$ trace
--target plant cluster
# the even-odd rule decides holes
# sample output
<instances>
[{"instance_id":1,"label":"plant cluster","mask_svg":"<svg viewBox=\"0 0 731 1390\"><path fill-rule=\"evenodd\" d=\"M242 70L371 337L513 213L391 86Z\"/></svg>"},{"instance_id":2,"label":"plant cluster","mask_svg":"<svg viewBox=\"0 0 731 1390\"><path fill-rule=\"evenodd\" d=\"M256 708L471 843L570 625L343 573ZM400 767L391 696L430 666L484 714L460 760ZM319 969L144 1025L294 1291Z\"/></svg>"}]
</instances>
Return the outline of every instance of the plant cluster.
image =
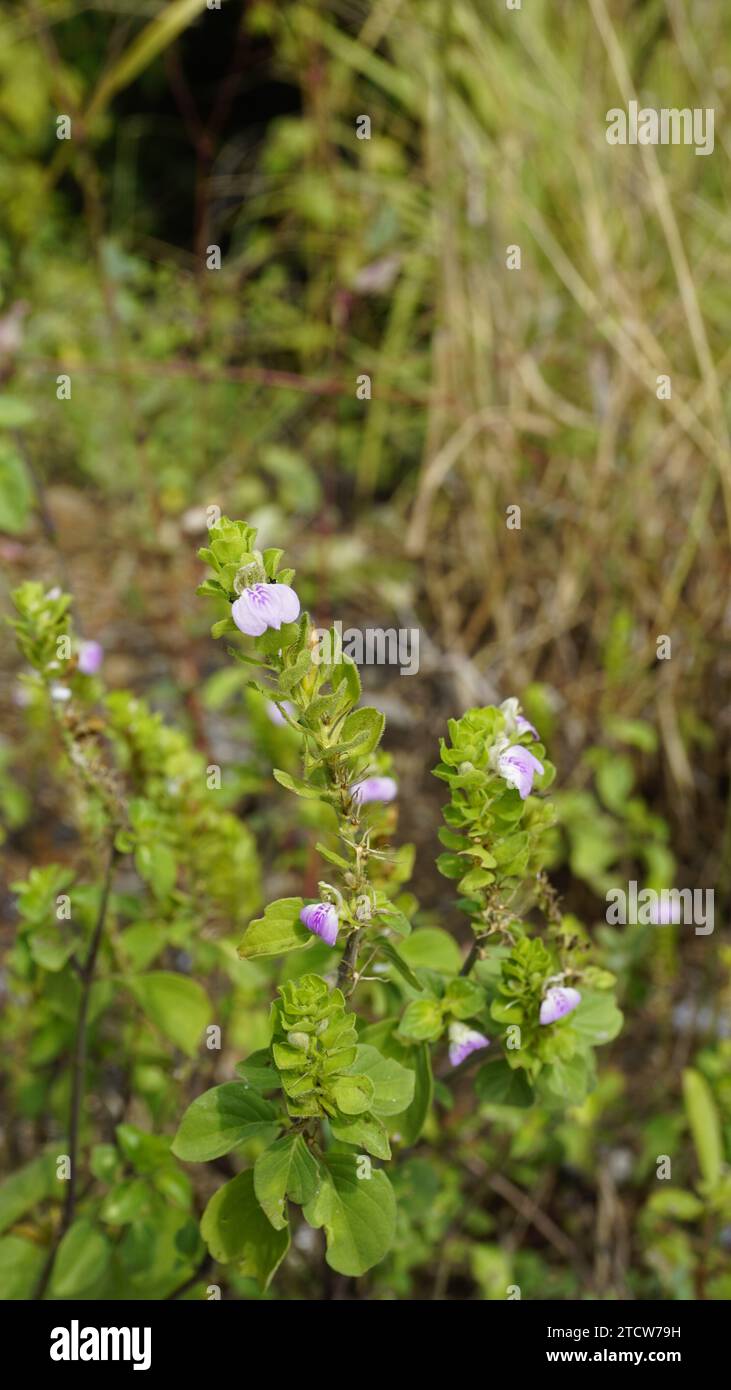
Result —
<instances>
[{"instance_id":1,"label":"plant cluster","mask_svg":"<svg viewBox=\"0 0 731 1390\"><path fill-rule=\"evenodd\" d=\"M317 847L330 878L319 881L320 900L278 899L246 927L239 951L247 961L319 950L324 969L286 981L272 1010L270 1045L240 1065L241 1082L226 1083L195 1099L183 1119L174 1146L179 1158L198 1161L218 1155L268 1126L272 1142L256 1159L252 1175L238 1174L210 1201L201 1226L212 1254L272 1277L289 1243L286 1198L300 1205L305 1222L326 1232L328 1264L342 1274L360 1275L386 1255L395 1234L394 1197L386 1172L370 1160L389 1161L393 1145L416 1143L428 1118L434 1085L432 1057L446 1051L447 1072L479 1060L474 1086L479 1100L523 1108L536 1096L553 1105L581 1102L594 1082L594 1047L615 1037L622 1021L613 999L614 976L594 964L588 935L577 921L563 916L542 867L552 807L534 792L549 786L554 773L536 733L513 700L451 720L437 773L450 787L438 867L456 883L474 931L474 947L458 969L443 968L430 931L411 930L415 901L393 893L387 874L393 855L383 839L395 786L379 750L385 720L377 709L361 706L358 672L347 658L326 662L278 550L257 551L254 529L223 517L211 527L209 544L200 554L211 572L199 591L226 606L212 630L215 637L241 630L254 645L231 653L251 668L250 686L272 703L301 740L301 777L275 768L275 779L299 797L320 802L327 834ZM278 1107L262 1098L274 1089L284 1092ZM358 989L361 1009L346 1008ZM541 914L540 926L528 920L533 907Z\"/></svg>"}]
</instances>

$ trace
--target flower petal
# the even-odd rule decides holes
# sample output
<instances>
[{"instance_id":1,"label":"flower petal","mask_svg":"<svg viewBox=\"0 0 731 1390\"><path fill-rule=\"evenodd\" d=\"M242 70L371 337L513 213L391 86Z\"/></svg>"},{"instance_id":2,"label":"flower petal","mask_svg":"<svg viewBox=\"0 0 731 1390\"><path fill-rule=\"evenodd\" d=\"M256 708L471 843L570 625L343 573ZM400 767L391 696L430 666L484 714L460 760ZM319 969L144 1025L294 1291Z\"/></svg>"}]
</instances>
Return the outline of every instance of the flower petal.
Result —
<instances>
[{"instance_id":1,"label":"flower petal","mask_svg":"<svg viewBox=\"0 0 731 1390\"><path fill-rule=\"evenodd\" d=\"M101 667L104 655L104 647L96 641L88 640L81 643L78 658L78 669L82 674L93 675L97 673Z\"/></svg>"},{"instance_id":2,"label":"flower petal","mask_svg":"<svg viewBox=\"0 0 731 1390\"><path fill-rule=\"evenodd\" d=\"M388 777L370 777L356 784L351 788L351 794L354 800L360 805L364 805L370 802L390 802L396 797L398 788L395 779Z\"/></svg>"},{"instance_id":3,"label":"flower petal","mask_svg":"<svg viewBox=\"0 0 731 1390\"><path fill-rule=\"evenodd\" d=\"M539 1018L540 1025L548 1025L558 1020L574 1010L581 1001L581 995L579 991L571 987L552 987L547 992L541 1004Z\"/></svg>"},{"instance_id":4,"label":"flower petal","mask_svg":"<svg viewBox=\"0 0 731 1390\"><path fill-rule=\"evenodd\" d=\"M510 786L518 790L522 799L526 798L531 791L534 777L537 772L540 776L544 770L543 766L537 758L527 749L519 745L513 745L502 752L498 759L498 771Z\"/></svg>"},{"instance_id":5,"label":"flower petal","mask_svg":"<svg viewBox=\"0 0 731 1390\"><path fill-rule=\"evenodd\" d=\"M475 1051L484 1049L490 1045L490 1040L479 1032L460 1023L454 1022L450 1025L449 1032L450 1045L449 1050L449 1058L451 1066L456 1067Z\"/></svg>"},{"instance_id":6,"label":"flower petal","mask_svg":"<svg viewBox=\"0 0 731 1390\"><path fill-rule=\"evenodd\" d=\"M270 624L278 628L283 623L294 622L299 616L301 607L299 598L295 591L288 585L284 584L267 585L271 601L276 607L281 622Z\"/></svg>"},{"instance_id":7,"label":"flower petal","mask_svg":"<svg viewBox=\"0 0 731 1390\"><path fill-rule=\"evenodd\" d=\"M232 605L232 617L236 625L246 636L260 636L271 626L278 627L282 624L278 620L278 609L269 597L269 585L257 584L244 589L239 597Z\"/></svg>"},{"instance_id":8,"label":"flower petal","mask_svg":"<svg viewBox=\"0 0 731 1390\"><path fill-rule=\"evenodd\" d=\"M337 938L339 923L337 911L333 904L326 903L316 903L304 907L300 913L300 920L310 931L319 936L330 946L334 946Z\"/></svg>"}]
</instances>

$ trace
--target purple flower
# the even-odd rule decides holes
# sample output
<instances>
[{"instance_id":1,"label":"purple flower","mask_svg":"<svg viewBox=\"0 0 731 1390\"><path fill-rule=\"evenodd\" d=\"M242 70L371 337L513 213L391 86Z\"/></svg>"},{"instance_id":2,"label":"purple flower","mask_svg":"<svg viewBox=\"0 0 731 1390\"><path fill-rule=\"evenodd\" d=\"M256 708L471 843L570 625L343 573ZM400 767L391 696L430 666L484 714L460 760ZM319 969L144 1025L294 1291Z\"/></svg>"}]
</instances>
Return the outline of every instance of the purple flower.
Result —
<instances>
[{"instance_id":1,"label":"purple flower","mask_svg":"<svg viewBox=\"0 0 731 1390\"><path fill-rule=\"evenodd\" d=\"M371 802L390 802L396 797L398 788L396 782L393 778L385 776L381 777L375 776L366 779L354 785L351 789L351 797L361 806Z\"/></svg>"},{"instance_id":2,"label":"purple flower","mask_svg":"<svg viewBox=\"0 0 731 1390\"><path fill-rule=\"evenodd\" d=\"M267 583L257 583L246 588L232 606L232 617L237 627L248 636L260 636L269 628L279 630L283 624L295 621L300 612L300 601L294 590L286 584Z\"/></svg>"},{"instance_id":3,"label":"purple flower","mask_svg":"<svg viewBox=\"0 0 731 1390\"><path fill-rule=\"evenodd\" d=\"M539 738L538 732L526 717L520 713L520 706L517 697L510 697L502 702L500 709L504 716L505 722L505 729L508 736L520 735L530 731L535 739Z\"/></svg>"},{"instance_id":4,"label":"purple flower","mask_svg":"<svg viewBox=\"0 0 731 1390\"><path fill-rule=\"evenodd\" d=\"M95 675L101 667L104 656L104 647L97 641L89 640L81 643L78 656L78 670L85 675Z\"/></svg>"},{"instance_id":5,"label":"purple flower","mask_svg":"<svg viewBox=\"0 0 731 1390\"><path fill-rule=\"evenodd\" d=\"M283 701L281 710L277 704L272 701L267 701L266 710L268 717L273 724L279 726L287 726L287 721L282 710L285 710L290 716L294 716L295 712L295 708L290 701Z\"/></svg>"},{"instance_id":6,"label":"purple flower","mask_svg":"<svg viewBox=\"0 0 731 1390\"><path fill-rule=\"evenodd\" d=\"M544 770L543 766L537 758L528 750L519 745L512 745L501 752L498 758L497 763L499 774L505 779L509 786L518 790L521 798L525 799L531 791L535 773L542 774Z\"/></svg>"},{"instance_id":7,"label":"purple flower","mask_svg":"<svg viewBox=\"0 0 731 1390\"><path fill-rule=\"evenodd\" d=\"M475 1051L483 1049L490 1045L490 1040L481 1033L458 1022L453 1022L450 1026L448 1032L450 1041L449 1052L449 1059L452 1066L456 1067Z\"/></svg>"},{"instance_id":8,"label":"purple flower","mask_svg":"<svg viewBox=\"0 0 731 1390\"><path fill-rule=\"evenodd\" d=\"M334 905L322 902L303 907L300 913L300 920L310 931L319 936L330 946L335 946L339 926L338 913Z\"/></svg>"},{"instance_id":9,"label":"purple flower","mask_svg":"<svg viewBox=\"0 0 731 1390\"><path fill-rule=\"evenodd\" d=\"M672 898L666 890L662 890L657 901L653 902L650 908L650 920L652 924L659 925L678 924L681 920L680 901L676 898Z\"/></svg>"},{"instance_id":10,"label":"purple flower","mask_svg":"<svg viewBox=\"0 0 731 1390\"><path fill-rule=\"evenodd\" d=\"M551 987L547 991L540 1008L539 1021L541 1025L551 1024L574 1010L581 1001L581 995L579 991L570 987Z\"/></svg>"}]
</instances>

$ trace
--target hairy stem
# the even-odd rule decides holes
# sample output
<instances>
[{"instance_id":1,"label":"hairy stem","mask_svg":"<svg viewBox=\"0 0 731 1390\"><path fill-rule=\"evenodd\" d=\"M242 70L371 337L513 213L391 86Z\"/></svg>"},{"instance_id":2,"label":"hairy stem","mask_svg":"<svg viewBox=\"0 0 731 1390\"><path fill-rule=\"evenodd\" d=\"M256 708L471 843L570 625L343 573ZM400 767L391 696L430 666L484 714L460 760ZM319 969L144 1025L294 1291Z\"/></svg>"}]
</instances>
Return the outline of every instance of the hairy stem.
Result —
<instances>
[{"instance_id":1,"label":"hairy stem","mask_svg":"<svg viewBox=\"0 0 731 1390\"><path fill-rule=\"evenodd\" d=\"M72 1067L72 1080L68 1134L70 1177L61 1223L40 1278L35 1297L41 1299L47 1287L60 1243L73 1222L76 1211L79 1139L86 1066L87 1024L90 996L98 954L103 935L115 867L118 855L112 843L110 847L102 888L98 912L86 958L80 969L80 993Z\"/></svg>"},{"instance_id":2,"label":"hairy stem","mask_svg":"<svg viewBox=\"0 0 731 1390\"><path fill-rule=\"evenodd\" d=\"M357 958L361 935L361 930L354 930L349 937L339 965L337 977L337 986L342 989L347 997L355 987L354 971ZM345 987L349 976L350 978L349 987Z\"/></svg>"}]
</instances>

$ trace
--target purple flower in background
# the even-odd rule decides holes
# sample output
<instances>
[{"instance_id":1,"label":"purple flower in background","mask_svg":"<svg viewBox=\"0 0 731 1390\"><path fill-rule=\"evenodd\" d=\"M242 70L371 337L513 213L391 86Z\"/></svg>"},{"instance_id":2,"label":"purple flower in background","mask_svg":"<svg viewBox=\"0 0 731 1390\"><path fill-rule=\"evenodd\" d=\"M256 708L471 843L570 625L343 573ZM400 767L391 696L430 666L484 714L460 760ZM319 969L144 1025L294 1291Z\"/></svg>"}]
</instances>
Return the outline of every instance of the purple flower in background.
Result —
<instances>
[{"instance_id":1,"label":"purple flower in background","mask_svg":"<svg viewBox=\"0 0 731 1390\"><path fill-rule=\"evenodd\" d=\"M375 776L366 779L354 785L351 789L352 798L361 806L371 802L390 802L396 797L398 788L395 780L390 777L379 777Z\"/></svg>"},{"instance_id":2,"label":"purple flower in background","mask_svg":"<svg viewBox=\"0 0 731 1390\"><path fill-rule=\"evenodd\" d=\"M581 995L579 991L570 987L550 987L541 1004L539 1018L540 1025L545 1025L553 1023L574 1010L581 1001Z\"/></svg>"},{"instance_id":3,"label":"purple flower in background","mask_svg":"<svg viewBox=\"0 0 731 1390\"><path fill-rule=\"evenodd\" d=\"M291 717L295 715L295 709L291 702L283 700L282 705L282 709L276 704L272 701L267 701L266 709L268 717L272 723L278 726L286 726L287 722L284 714L282 711L283 708Z\"/></svg>"},{"instance_id":4,"label":"purple flower in background","mask_svg":"<svg viewBox=\"0 0 731 1390\"><path fill-rule=\"evenodd\" d=\"M509 786L518 790L521 798L525 799L531 791L535 773L542 774L544 770L543 766L537 758L527 749L519 745L512 745L501 752L497 761L498 772L505 779Z\"/></svg>"},{"instance_id":5,"label":"purple flower in background","mask_svg":"<svg viewBox=\"0 0 731 1390\"><path fill-rule=\"evenodd\" d=\"M303 907L300 913L300 920L310 931L319 936L330 946L335 946L339 926L338 913L334 905L322 902Z\"/></svg>"},{"instance_id":6,"label":"purple flower in background","mask_svg":"<svg viewBox=\"0 0 731 1390\"><path fill-rule=\"evenodd\" d=\"M490 1040L481 1033L458 1022L454 1022L450 1026L448 1032L450 1041L449 1050L449 1058L452 1066L456 1067L475 1051L483 1049L490 1045Z\"/></svg>"},{"instance_id":7,"label":"purple flower in background","mask_svg":"<svg viewBox=\"0 0 731 1390\"><path fill-rule=\"evenodd\" d=\"M527 718L522 715L518 715L516 721L517 732L520 734L530 731L536 740L539 738L538 732L531 722Z\"/></svg>"},{"instance_id":8,"label":"purple flower in background","mask_svg":"<svg viewBox=\"0 0 731 1390\"><path fill-rule=\"evenodd\" d=\"M89 640L81 643L78 656L78 670L85 675L94 675L100 670L104 656L104 647L97 641Z\"/></svg>"},{"instance_id":9,"label":"purple flower in background","mask_svg":"<svg viewBox=\"0 0 731 1390\"><path fill-rule=\"evenodd\" d=\"M232 604L232 617L237 627L248 636L260 636L269 628L279 630L283 624L295 621L300 612L300 601L294 590L286 584L267 583L256 583L244 589L238 599Z\"/></svg>"},{"instance_id":10,"label":"purple flower in background","mask_svg":"<svg viewBox=\"0 0 731 1390\"><path fill-rule=\"evenodd\" d=\"M662 890L657 901L653 902L650 908L650 920L652 924L659 925L678 924L681 920L681 906L677 897L671 897L667 890Z\"/></svg>"}]
</instances>

